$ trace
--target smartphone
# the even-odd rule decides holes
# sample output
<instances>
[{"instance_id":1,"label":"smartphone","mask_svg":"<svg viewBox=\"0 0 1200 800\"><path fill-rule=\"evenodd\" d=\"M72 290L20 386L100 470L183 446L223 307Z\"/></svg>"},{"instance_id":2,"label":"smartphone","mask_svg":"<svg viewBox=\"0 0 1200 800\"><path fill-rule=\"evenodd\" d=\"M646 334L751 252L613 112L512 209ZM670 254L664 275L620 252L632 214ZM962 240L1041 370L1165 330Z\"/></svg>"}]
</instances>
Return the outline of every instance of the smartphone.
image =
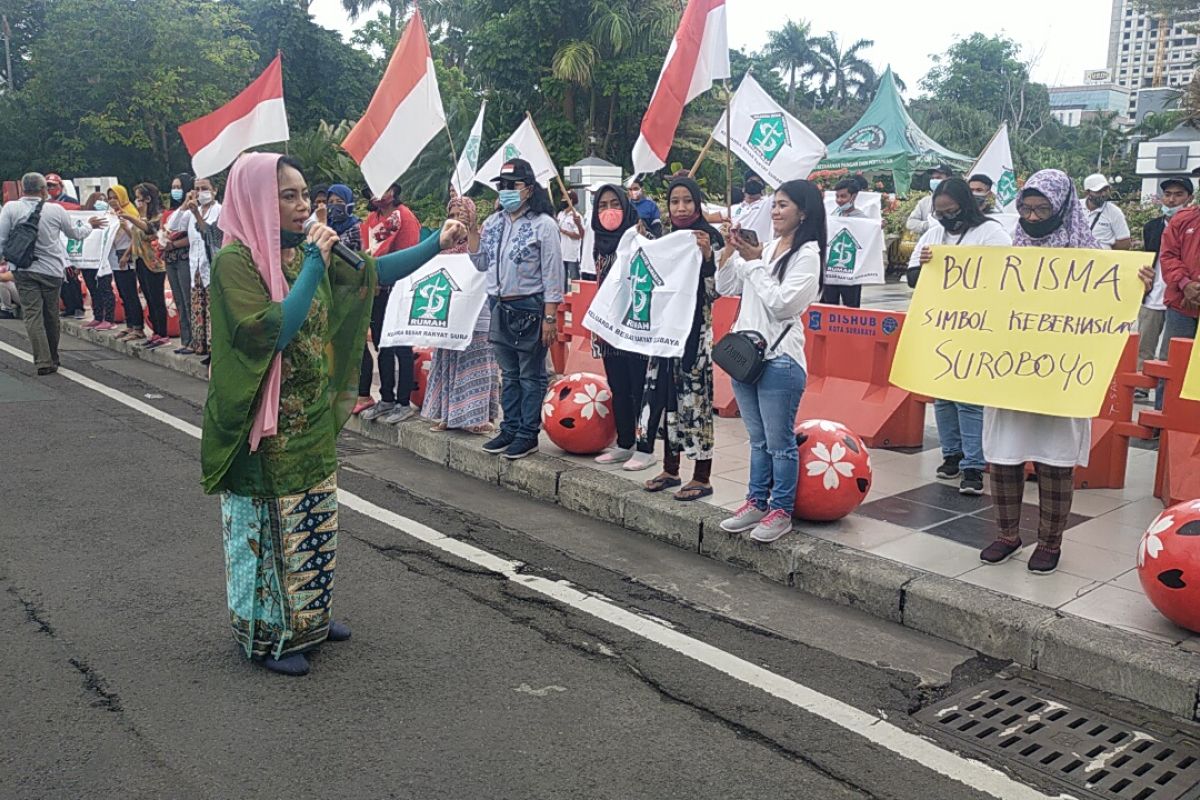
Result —
<instances>
[{"instance_id":1,"label":"smartphone","mask_svg":"<svg viewBox=\"0 0 1200 800\"><path fill-rule=\"evenodd\" d=\"M737 233L738 237L752 246L759 246L759 239L756 231L749 229L739 229Z\"/></svg>"}]
</instances>

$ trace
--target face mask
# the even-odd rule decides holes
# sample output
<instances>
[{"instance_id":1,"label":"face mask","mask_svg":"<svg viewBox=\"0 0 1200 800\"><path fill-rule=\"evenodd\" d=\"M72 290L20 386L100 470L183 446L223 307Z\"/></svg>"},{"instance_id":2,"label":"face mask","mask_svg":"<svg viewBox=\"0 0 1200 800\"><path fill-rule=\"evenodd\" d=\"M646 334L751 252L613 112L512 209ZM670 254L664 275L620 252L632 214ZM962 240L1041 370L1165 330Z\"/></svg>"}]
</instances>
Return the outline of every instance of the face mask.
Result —
<instances>
[{"instance_id":1,"label":"face mask","mask_svg":"<svg viewBox=\"0 0 1200 800\"><path fill-rule=\"evenodd\" d=\"M946 232L953 234L961 233L966 227L966 221L961 210L958 214L941 218L939 222Z\"/></svg>"},{"instance_id":2,"label":"face mask","mask_svg":"<svg viewBox=\"0 0 1200 800\"><path fill-rule=\"evenodd\" d=\"M1045 220L1029 220L1024 217L1019 217L1019 224L1026 234L1035 239L1039 239L1048 236L1059 228L1062 224L1061 214L1056 214Z\"/></svg>"},{"instance_id":3,"label":"face mask","mask_svg":"<svg viewBox=\"0 0 1200 800\"><path fill-rule=\"evenodd\" d=\"M1089 195L1087 199L1090 205L1097 209L1101 208L1107 202L1108 198L1103 196L1093 196Z\"/></svg>"},{"instance_id":4,"label":"face mask","mask_svg":"<svg viewBox=\"0 0 1200 800\"><path fill-rule=\"evenodd\" d=\"M503 209L509 213L514 213L519 210L523 203L520 190L514 189L499 190L499 201Z\"/></svg>"},{"instance_id":5,"label":"face mask","mask_svg":"<svg viewBox=\"0 0 1200 800\"><path fill-rule=\"evenodd\" d=\"M684 229L689 227L701 218L699 213L695 212L688 216L681 216L671 215L672 226L677 229Z\"/></svg>"},{"instance_id":6,"label":"face mask","mask_svg":"<svg viewBox=\"0 0 1200 800\"><path fill-rule=\"evenodd\" d=\"M942 183L942 179L935 178L931 178L929 182L930 190L933 191L937 189L940 185Z\"/></svg>"},{"instance_id":7,"label":"face mask","mask_svg":"<svg viewBox=\"0 0 1200 800\"><path fill-rule=\"evenodd\" d=\"M630 200L635 202L639 201L642 197L642 192L639 190L630 190L629 195Z\"/></svg>"},{"instance_id":8,"label":"face mask","mask_svg":"<svg viewBox=\"0 0 1200 800\"><path fill-rule=\"evenodd\" d=\"M844 204L837 205L838 210L843 212L848 211L854 208L855 202L852 200Z\"/></svg>"},{"instance_id":9,"label":"face mask","mask_svg":"<svg viewBox=\"0 0 1200 800\"><path fill-rule=\"evenodd\" d=\"M980 209L984 209L989 205L990 195L986 194L974 194L973 196L977 205Z\"/></svg>"},{"instance_id":10,"label":"face mask","mask_svg":"<svg viewBox=\"0 0 1200 800\"><path fill-rule=\"evenodd\" d=\"M109 204L105 201L99 200L95 202L93 207L95 211L102 212L107 212L109 209Z\"/></svg>"},{"instance_id":11,"label":"face mask","mask_svg":"<svg viewBox=\"0 0 1200 800\"><path fill-rule=\"evenodd\" d=\"M62 192L61 187L57 186L51 186L48 188L48 192L51 197L58 197Z\"/></svg>"},{"instance_id":12,"label":"face mask","mask_svg":"<svg viewBox=\"0 0 1200 800\"><path fill-rule=\"evenodd\" d=\"M329 205L327 208L327 217L329 222L335 224L343 224L348 218L347 206L340 204L336 205Z\"/></svg>"},{"instance_id":13,"label":"face mask","mask_svg":"<svg viewBox=\"0 0 1200 800\"><path fill-rule=\"evenodd\" d=\"M761 195L765 188L764 184L759 181L753 180L746 183L744 188L746 195Z\"/></svg>"},{"instance_id":14,"label":"face mask","mask_svg":"<svg viewBox=\"0 0 1200 800\"><path fill-rule=\"evenodd\" d=\"M598 217L601 227L610 232L618 230L624 219L624 212L620 209L608 208L599 211Z\"/></svg>"},{"instance_id":15,"label":"face mask","mask_svg":"<svg viewBox=\"0 0 1200 800\"><path fill-rule=\"evenodd\" d=\"M303 233L299 233L285 230L280 230L280 241L282 249L290 249L298 247L306 241L307 236Z\"/></svg>"},{"instance_id":16,"label":"face mask","mask_svg":"<svg viewBox=\"0 0 1200 800\"><path fill-rule=\"evenodd\" d=\"M1163 215L1168 218L1172 217L1179 211L1181 207L1170 207L1162 204L1161 208Z\"/></svg>"},{"instance_id":17,"label":"face mask","mask_svg":"<svg viewBox=\"0 0 1200 800\"><path fill-rule=\"evenodd\" d=\"M182 201L184 194L183 189L171 189L170 195L173 201L178 202Z\"/></svg>"},{"instance_id":18,"label":"face mask","mask_svg":"<svg viewBox=\"0 0 1200 800\"><path fill-rule=\"evenodd\" d=\"M197 198L198 202L202 205L210 205L214 200L214 194L210 191L202 191L198 193Z\"/></svg>"}]
</instances>

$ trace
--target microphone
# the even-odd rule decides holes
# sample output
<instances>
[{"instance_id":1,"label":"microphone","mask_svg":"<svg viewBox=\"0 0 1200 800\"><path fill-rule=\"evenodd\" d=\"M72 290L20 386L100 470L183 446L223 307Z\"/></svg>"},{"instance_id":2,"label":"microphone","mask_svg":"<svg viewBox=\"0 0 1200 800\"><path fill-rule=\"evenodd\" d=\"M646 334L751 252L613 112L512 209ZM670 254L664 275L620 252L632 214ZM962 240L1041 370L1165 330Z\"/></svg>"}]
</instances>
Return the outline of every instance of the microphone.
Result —
<instances>
[{"instance_id":1,"label":"microphone","mask_svg":"<svg viewBox=\"0 0 1200 800\"><path fill-rule=\"evenodd\" d=\"M339 240L332 247L331 254L333 255L356 270L361 270L365 262L363 258L349 248ZM310 218L305 224L303 229L305 234L308 234L313 226L320 224L315 218Z\"/></svg>"}]
</instances>

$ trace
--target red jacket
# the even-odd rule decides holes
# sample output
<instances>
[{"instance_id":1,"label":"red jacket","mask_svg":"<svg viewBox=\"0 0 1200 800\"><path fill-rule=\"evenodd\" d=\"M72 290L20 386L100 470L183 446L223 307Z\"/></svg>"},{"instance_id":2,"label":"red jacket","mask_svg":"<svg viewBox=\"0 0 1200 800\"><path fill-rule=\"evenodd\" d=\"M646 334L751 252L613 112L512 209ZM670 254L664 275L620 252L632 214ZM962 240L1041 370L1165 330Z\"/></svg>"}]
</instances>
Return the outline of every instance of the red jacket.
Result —
<instances>
[{"instance_id":1,"label":"red jacket","mask_svg":"<svg viewBox=\"0 0 1200 800\"><path fill-rule=\"evenodd\" d=\"M1197 317L1200 312L1200 307L1184 303L1183 287L1200 279L1200 207L1193 206L1179 212L1172 218L1163 235L1160 253L1160 264L1163 278L1166 285L1164 303L1169 308L1191 317Z\"/></svg>"},{"instance_id":2,"label":"red jacket","mask_svg":"<svg viewBox=\"0 0 1200 800\"><path fill-rule=\"evenodd\" d=\"M377 212L370 212L361 226L362 242L363 248L372 255L381 256L417 245L420 240L420 224L413 212L404 205L400 205L396 210L385 216Z\"/></svg>"}]
</instances>

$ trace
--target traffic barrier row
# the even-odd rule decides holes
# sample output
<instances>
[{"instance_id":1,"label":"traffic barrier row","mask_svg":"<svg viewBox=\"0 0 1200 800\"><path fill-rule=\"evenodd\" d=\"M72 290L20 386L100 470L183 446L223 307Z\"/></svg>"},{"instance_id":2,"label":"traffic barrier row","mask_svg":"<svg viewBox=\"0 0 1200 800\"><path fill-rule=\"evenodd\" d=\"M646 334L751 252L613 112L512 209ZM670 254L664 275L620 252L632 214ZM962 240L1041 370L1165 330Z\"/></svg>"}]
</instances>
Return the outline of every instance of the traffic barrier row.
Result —
<instances>
[{"instance_id":1,"label":"traffic barrier row","mask_svg":"<svg viewBox=\"0 0 1200 800\"><path fill-rule=\"evenodd\" d=\"M1182 399L1180 393L1191 356L1194 341L1185 339L1171 339L1168 348L1167 361L1150 360L1143 364L1144 384L1149 388L1162 380L1163 398L1162 411L1148 410L1139 415L1140 425L1160 430L1154 494L1167 506L1200 498L1200 402Z\"/></svg>"}]
</instances>

